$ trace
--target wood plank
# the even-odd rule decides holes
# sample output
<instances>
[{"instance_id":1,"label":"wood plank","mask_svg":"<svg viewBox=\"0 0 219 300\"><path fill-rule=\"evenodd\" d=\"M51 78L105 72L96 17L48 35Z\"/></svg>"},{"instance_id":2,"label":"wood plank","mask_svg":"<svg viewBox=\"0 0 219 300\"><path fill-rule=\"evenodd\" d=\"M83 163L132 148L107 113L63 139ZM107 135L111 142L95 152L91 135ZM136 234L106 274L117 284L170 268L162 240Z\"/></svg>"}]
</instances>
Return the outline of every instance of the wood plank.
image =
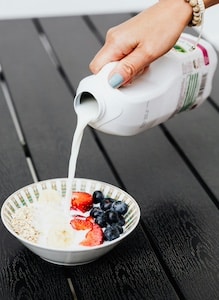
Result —
<instances>
[{"instance_id":1,"label":"wood plank","mask_svg":"<svg viewBox=\"0 0 219 300\"><path fill-rule=\"evenodd\" d=\"M32 178L28 168L25 155L22 146L19 141L15 128L11 119L7 105L1 89L0 90L0 138L1 142L0 153L0 175L1 179L0 181L1 189L0 187L1 204L11 193L27 184L32 183Z\"/></svg>"},{"instance_id":2,"label":"wood plank","mask_svg":"<svg viewBox=\"0 0 219 300\"><path fill-rule=\"evenodd\" d=\"M101 44L98 43L95 37L91 32L82 18L78 16L63 18L42 19L41 23L43 26L45 34L48 36L49 40L52 44L56 54L60 60L61 65L63 66L65 71L73 86L76 88L81 79L90 74L88 66L89 62L100 47ZM57 31L62 33L57 40ZM80 65L83 60L83 64L84 68ZM65 34L63 35L63 31Z\"/></svg>"},{"instance_id":3,"label":"wood plank","mask_svg":"<svg viewBox=\"0 0 219 300\"><path fill-rule=\"evenodd\" d=\"M219 124L219 114L207 101L201 106L193 111L180 114L165 124L167 128L175 140L194 167L215 196L215 201L219 204L219 130L218 132Z\"/></svg>"},{"instance_id":4,"label":"wood plank","mask_svg":"<svg viewBox=\"0 0 219 300\"><path fill-rule=\"evenodd\" d=\"M219 52L217 52L218 62L218 63L214 77L213 82L212 90L211 95L212 100L216 103L219 108L219 87L218 83L219 75Z\"/></svg>"},{"instance_id":5,"label":"wood plank","mask_svg":"<svg viewBox=\"0 0 219 300\"><path fill-rule=\"evenodd\" d=\"M175 280L181 292L186 299L215 299L219 297L218 279L217 275L219 271L219 235L218 231L219 221L219 216L218 211L205 192L193 176L187 167L159 130L159 127L135 137L129 138L112 137L101 134L101 139L107 149L111 144L110 156L118 171L128 191L136 198L140 205L141 209L142 218L154 244L165 263L168 267L171 275Z\"/></svg>"},{"instance_id":6,"label":"wood plank","mask_svg":"<svg viewBox=\"0 0 219 300\"><path fill-rule=\"evenodd\" d=\"M0 299L8 300L15 299L45 299L45 295L48 295L47 299L73 299L65 277L61 270L43 261L28 250L19 242L11 236L0 221L1 240L0 238L0 259L1 263L0 274ZM28 184L32 183L32 177L29 170L24 152L19 140L12 121L3 95L0 88L0 138L1 142L0 153L0 202L1 206L7 197L16 190ZM50 276L52 271L53 277Z\"/></svg>"},{"instance_id":7,"label":"wood plank","mask_svg":"<svg viewBox=\"0 0 219 300\"><path fill-rule=\"evenodd\" d=\"M66 177L72 139L76 124L76 115L73 108L73 96L69 91L65 83L58 72L55 65L53 65L41 43L37 32L32 22L28 20L2 21L0 31L1 41L0 50L3 66L5 73L14 101L22 126L35 167L40 180L58 177ZM80 151L76 177L86 177L95 179L110 180L111 183L115 182L110 169L107 165L96 144L89 130L86 130L84 139ZM90 148L90 152L86 151Z\"/></svg>"},{"instance_id":8,"label":"wood plank","mask_svg":"<svg viewBox=\"0 0 219 300\"><path fill-rule=\"evenodd\" d=\"M41 23L44 29L46 35L48 36L63 67L74 88L77 88L79 81L88 75L90 75L89 66L90 62L101 46L101 42L96 40L98 39L95 36L92 32L96 28L89 28L83 18L75 16L76 17L45 19L41 19ZM112 26L128 18L129 14L119 15L107 15L101 16L105 19L111 21ZM106 31L108 27L106 22L102 22L102 30ZM61 32L60 36L57 35L57 32Z\"/></svg>"},{"instance_id":9,"label":"wood plank","mask_svg":"<svg viewBox=\"0 0 219 300\"><path fill-rule=\"evenodd\" d=\"M128 191L135 196L140 204L142 211L142 218L154 244L184 297L187 299L215 299L219 297L218 279L217 277L219 265L218 257L219 253L218 234L219 217L218 212L208 196L182 159L168 141L159 128L154 128L135 137L125 138L108 136L103 134L99 135L109 155L117 169ZM56 43L55 50L60 36L64 37L64 31L57 31L56 41L52 40L52 44ZM82 60L81 68L87 68L86 64ZM65 50L64 46L62 52L60 55L64 56ZM65 66L68 71L73 65ZM61 61L63 57L59 57Z\"/></svg>"},{"instance_id":10,"label":"wood plank","mask_svg":"<svg viewBox=\"0 0 219 300\"><path fill-rule=\"evenodd\" d=\"M102 40L105 40L105 35L106 37L107 32L110 28L120 24L123 22L124 22L130 18L131 18L132 14L131 13L129 14L117 14L111 15L113 14L95 15L90 15L89 18L90 20L101 35L102 36Z\"/></svg>"},{"instance_id":11,"label":"wood plank","mask_svg":"<svg viewBox=\"0 0 219 300\"><path fill-rule=\"evenodd\" d=\"M83 300L102 299L106 300L121 299L140 299L144 300L153 299L159 300L166 299L179 299L173 287L168 282L167 278L162 268L153 252L149 243L145 237L145 233L139 228L132 233L132 235L106 255L97 261L84 266L79 266L69 270L69 276L72 278L78 299ZM83 274L83 280L78 280L81 274ZM95 288L90 288L90 285L94 285Z\"/></svg>"}]
</instances>

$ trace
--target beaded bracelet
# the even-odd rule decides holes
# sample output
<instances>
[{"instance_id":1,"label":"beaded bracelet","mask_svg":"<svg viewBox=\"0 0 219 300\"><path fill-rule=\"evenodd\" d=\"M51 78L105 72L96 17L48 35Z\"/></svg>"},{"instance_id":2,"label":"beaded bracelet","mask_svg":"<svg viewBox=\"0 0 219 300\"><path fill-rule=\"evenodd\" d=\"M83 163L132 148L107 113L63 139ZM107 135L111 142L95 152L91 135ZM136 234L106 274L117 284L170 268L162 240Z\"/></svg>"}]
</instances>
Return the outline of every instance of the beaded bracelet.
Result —
<instances>
[{"instance_id":1,"label":"beaded bracelet","mask_svg":"<svg viewBox=\"0 0 219 300\"><path fill-rule=\"evenodd\" d=\"M185 0L187 3L191 5L193 11L193 15L192 19L188 25L189 26L199 26L201 25L200 31L197 39L193 46L192 45L191 50L195 50L201 38L203 28L204 18L205 7L204 2L203 0Z\"/></svg>"},{"instance_id":2,"label":"beaded bracelet","mask_svg":"<svg viewBox=\"0 0 219 300\"><path fill-rule=\"evenodd\" d=\"M204 2L203 0L184 0L192 6L193 12L193 16L191 22L187 25L190 26L199 26L203 23L205 7Z\"/></svg>"}]
</instances>

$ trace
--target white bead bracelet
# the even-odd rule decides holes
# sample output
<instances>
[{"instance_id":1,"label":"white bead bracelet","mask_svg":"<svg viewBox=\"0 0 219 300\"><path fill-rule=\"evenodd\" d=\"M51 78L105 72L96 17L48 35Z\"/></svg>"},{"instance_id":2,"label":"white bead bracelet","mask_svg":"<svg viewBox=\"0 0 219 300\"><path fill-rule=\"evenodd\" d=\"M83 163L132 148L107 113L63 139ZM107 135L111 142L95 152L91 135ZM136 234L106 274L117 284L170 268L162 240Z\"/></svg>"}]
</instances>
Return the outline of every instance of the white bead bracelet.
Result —
<instances>
[{"instance_id":1,"label":"white bead bracelet","mask_svg":"<svg viewBox=\"0 0 219 300\"><path fill-rule=\"evenodd\" d=\"M199 35L195 43L191 49L192 50L194 50L198 44L199 41L201 37L203 28L204 19L205 5L203 0L186 0L184 1L191 5L193 12L193 14L192 19L188 25L189 26L201 26L199 33Z\"/></svg>"},{"instance_id":2,"label":"white bead bracelet","mask_svg":"<svg viewBox=\"0 0 219 300\"><path fill-rule=\"evenodd\" d=\"M187 25L192 26L199 26L203 23L205 8L204 1L202 0L184 0L191 5L193 12L193 16L191 22Z\"/></svg>"}]
</instances>

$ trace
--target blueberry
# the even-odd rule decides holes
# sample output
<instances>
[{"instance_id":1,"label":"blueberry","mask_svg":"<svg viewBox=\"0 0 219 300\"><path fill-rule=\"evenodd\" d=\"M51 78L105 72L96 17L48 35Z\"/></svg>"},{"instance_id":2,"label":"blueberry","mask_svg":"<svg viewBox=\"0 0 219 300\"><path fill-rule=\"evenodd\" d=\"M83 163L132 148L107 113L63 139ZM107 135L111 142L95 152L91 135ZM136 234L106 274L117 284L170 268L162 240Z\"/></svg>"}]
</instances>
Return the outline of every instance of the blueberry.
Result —
<instances>
[{"instance_id":1,"label":"blueberry","mask_svg":"<svg viewBox=\"0 0 219 300\"><path fill-rule=\"evenodd\" d=\"M104 231L104 239L107 241L111 241L118 238L120 235L119 229L115 226L112 226L108 225Z\"/></svg>"},{"instance_id":2,"label":"blueberry","mask_svg":"<svg viewBox=\"0 0 219 300\"><path fill-rule=\"evenodd\" d=\"M125 219L123 215L119 215L119 221L118 219L117 223L119 226L124 226L125 224Z\"/></svg>"},{"instance_id":3,"label":"blueberry","mask_svg":"<svg viewBox=\"0 0 219 300\"><path fill-rule=\"evenodd\" d=\"M97 215L95 219L95 223L99 225L101 227L105 227L107 226L107 222L105 212L100 213L102 214Z\"/></svg>"},{"instance_id":4,"label":"blueberry","mask_svg":"<svg viewBox=\"0 0 219 300\"><path fill-rule=\"evenodd\" d=\"M99 215L103 213L103 210L101 208L97 207L93 207L90 212L90 217L91 215L94 219L95 218Z\"/></svg>"},{"instance_id":5,"label":"blueberry","mask_svg":"<svg viewBox=\"0 0 219 300\"><path fill-rule=\"evenodd\" d=\"M128 206L125 202L118 200L119 201L114 201L114 203L112 205L112 209L118 212L119 214L124 215L128 210Z\"/></svg>"},{"instance_id":6,"label":"blueberry","mask_svg":"<svg viewBox=\"0 0 219 300\"><path fill-rule=\"evenodd\" d=\"M102 191L96 190L95 192L94 190L93 197L93 201L95 204L99 203L104 199L104 195L103 195Z\"/></svg>"},{"instance_id":7,"label":"blueberry","mask_svg":"<svg viewBox=\"0 0 219 300\"><path fill-rule=\"evenodd\" d=\"M119 223L115 223L111 225L113 227L117 227L119 231L120 234L124 233L123 232L123 227L118 224Z\"/></svg>"},{"instance_id":8,"label":"blueberry","mask_svg":"<svg viewBox=\"0 0 219 300\"><path fill-rule=\"evenodd\" d=\"M106 217L106 219L109 224L116 223L118 222L120 218L119 214L115 211L113 211L109 209L109 211L108 209L105 213Z\"/></svg>"},{"instance_id":9,"label":"blueberry","mask_svg":"<svg viewBox=\"0 0 219 300\"><path fill-rule=\"evenodd\" d=\"M100 203L100 208L104 210L105 211L111 208L111 207L114 202L115 201L111 198L104 198Z\"/></svg>"}]
</instances>

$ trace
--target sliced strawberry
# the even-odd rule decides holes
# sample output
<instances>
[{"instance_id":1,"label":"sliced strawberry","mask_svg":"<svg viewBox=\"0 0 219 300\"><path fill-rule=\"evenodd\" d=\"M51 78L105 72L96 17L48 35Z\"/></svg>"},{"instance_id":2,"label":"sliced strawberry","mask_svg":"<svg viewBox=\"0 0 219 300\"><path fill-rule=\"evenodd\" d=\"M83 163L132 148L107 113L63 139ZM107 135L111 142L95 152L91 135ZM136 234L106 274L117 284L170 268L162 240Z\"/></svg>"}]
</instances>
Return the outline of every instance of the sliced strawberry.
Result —
<instances>
[{"instance_id":1,"label":"sliced strawberry","mask_svg":"<svg viewBox=\"0 0 219 300\"><path fill-rule=\"evenodd\" d=\"M71 205L71 209L79 210L84 213L84 212L88 211L92 208L93 204L93 198L91 194L84 192L73 192L72 194Z\"/></svg>"},{"instance_id":2,"label":"sliced strawberry","mask_svg":"<svg viewBox=\"0 0 219 300\"><path fill-rule=\"evenodd\" d=\"M88 216L87 218L86 216L86 220L88 220L92 223L96 222L95 221L95 220L92 216Z\"/></svg>"},{"instance_id":3,"label":"sliced strawberry","mask_svg":"<svg viewBox=\"0 0 219 300\"><path fill-rule=\"evenodd\" d=\"M94 223L92 229L86 234L85 238L80 244L80 245L87 246L96 246L102 244L104 240L103 233L102 229L98 224Z\"/></svg>"},{"instance_id":4,"label":"sliced strawberry","mask_svg":"<svg viewBox=\"0 0 219 300\"><path fill-rule=\"evenodd\" d=\"M93 225L93 222L87 218L83 216L79 215L76 215L72 217L74 218L70 221L70 223L74 229L79 230L81 230L92 229Z\"/></svg>"}]
</instances>

